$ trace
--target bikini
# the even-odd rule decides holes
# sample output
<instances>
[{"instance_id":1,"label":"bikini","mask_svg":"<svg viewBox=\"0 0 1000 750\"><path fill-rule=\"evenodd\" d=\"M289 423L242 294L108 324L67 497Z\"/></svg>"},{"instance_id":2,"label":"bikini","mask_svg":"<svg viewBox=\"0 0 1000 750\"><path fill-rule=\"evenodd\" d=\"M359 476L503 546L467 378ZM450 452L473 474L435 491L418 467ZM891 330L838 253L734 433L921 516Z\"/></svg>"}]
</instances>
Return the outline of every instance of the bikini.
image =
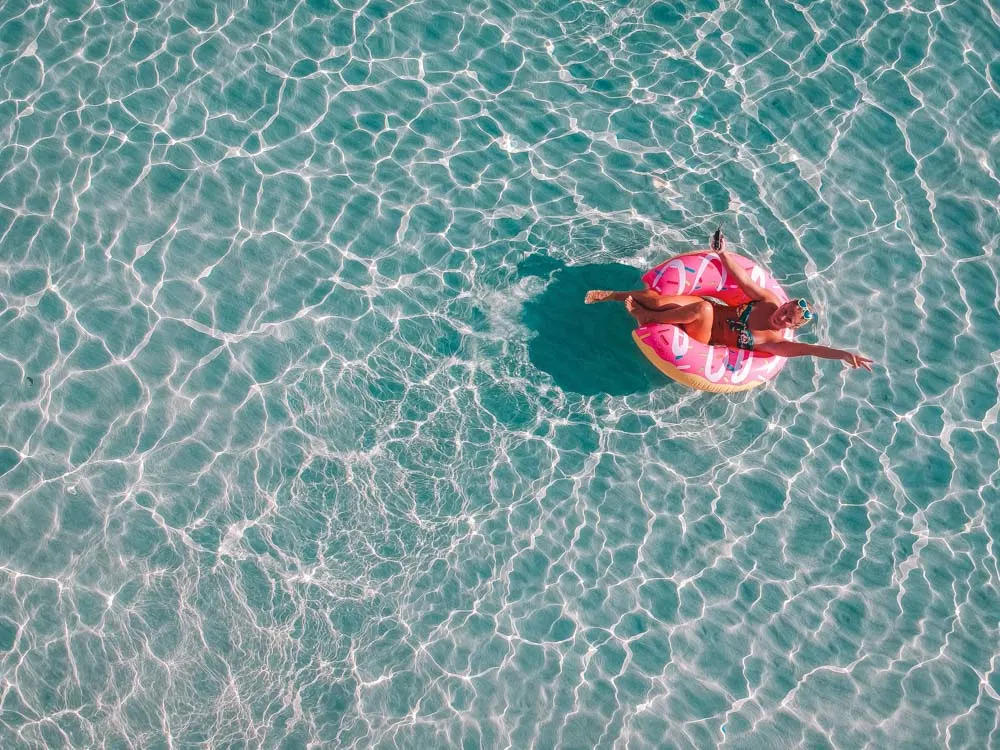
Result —
<instances>
[{"instance_id":1,"label":"bikini","mask_svg":"<svg viewBox=\"0 0 1000 750\"><path fill-rule=\"evenodd\" d=\"M754 302L749 302L737 309L739 316L738 320L727 319L728 326L731 330L737 333L737 349L752 350L754 346L754 338L752 332L748 327L748 323Z\"/></svg>"}]
</instances>

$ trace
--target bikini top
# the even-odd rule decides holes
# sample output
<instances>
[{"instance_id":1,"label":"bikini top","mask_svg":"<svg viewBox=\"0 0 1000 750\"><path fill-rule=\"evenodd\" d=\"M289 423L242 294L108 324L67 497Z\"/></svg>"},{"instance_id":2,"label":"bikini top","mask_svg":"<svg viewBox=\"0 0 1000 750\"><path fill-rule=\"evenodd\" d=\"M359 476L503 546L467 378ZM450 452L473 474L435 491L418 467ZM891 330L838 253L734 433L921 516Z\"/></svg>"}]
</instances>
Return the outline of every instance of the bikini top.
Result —
<instances>
[{"instance_id":1,"label":"bikini top","mask_svg":"<svg viewBox=\"0 0 1000 750\"><path fill-rule=\"evenodd\" d=\"M751 301L736 309L740 317L736 320L731 319L727 321L729 329L737 333L737 349L751 350L754 346L754 340L752 331L748 328L748 322L754 303Z\"/></svg>"}]
</instances>

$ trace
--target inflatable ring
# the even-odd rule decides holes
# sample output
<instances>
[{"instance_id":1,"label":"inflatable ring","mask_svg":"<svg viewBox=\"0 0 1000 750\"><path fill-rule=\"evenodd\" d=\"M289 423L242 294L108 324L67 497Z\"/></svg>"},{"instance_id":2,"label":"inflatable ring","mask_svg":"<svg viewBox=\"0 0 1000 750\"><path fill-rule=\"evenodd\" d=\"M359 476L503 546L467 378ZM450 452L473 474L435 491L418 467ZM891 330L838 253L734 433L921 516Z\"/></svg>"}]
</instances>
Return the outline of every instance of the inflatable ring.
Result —
<instances>
[{"instance_id":1,"label":"inflatable ring","mask_svg":"<svg viewBox=\"0 0 1000 750\"><path fill-rule=\"evenodd\" d=\"M678 326L657 323L638 327L632 335L640 349L655 366L669 377L688 387L711 392L737 392L760 386L776 376L786 361L784 357L716 345L706 345L692 339ZM735 306L748 302L749 298L728 275L717 254L708 250L674 256L643 275L643 282L649 288L666 295L693 295L716 300L726 305ZM741 267L748 271L753 281L776 294L782 304L789 299L784 290L766 270L747 258L729 253ZM785 329L785 339L792 340L792 329Z\"/></svg>"}]
</instances>

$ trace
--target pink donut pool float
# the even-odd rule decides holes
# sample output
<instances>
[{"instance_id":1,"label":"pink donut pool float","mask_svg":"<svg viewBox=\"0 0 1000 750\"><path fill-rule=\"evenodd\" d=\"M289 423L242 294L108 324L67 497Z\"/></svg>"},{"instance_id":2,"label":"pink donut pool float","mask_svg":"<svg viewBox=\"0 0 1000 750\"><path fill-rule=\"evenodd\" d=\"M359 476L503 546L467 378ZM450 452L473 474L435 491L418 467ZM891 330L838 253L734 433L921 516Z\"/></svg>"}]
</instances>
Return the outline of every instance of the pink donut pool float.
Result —
<instances>
[{"instance_id":1,"label":"pink donut pool float","mask_svg":"<svg viewBox=\"0 0 1000 750\"><path fill-rule=\"evenodd\" d=\"M784 357L719 345L707 345L690 338L681 327L657 323L639 327L633 333L634 340L650 361L666 375L688 387L711 392L737 392L760 386L775 377L785 364ZM731 306L737 306L751 301L734 281L730 279L717 254L708 250L674 256L644 274L643 281L646 286L662 294L699 296ZM749 259L729 253L750 275L753 281L776 294L782 304L789 299L784 290L766 270ZM793 336L791 329L785 329L785 338L790 341Z\"/></svg>"}]
</instances>

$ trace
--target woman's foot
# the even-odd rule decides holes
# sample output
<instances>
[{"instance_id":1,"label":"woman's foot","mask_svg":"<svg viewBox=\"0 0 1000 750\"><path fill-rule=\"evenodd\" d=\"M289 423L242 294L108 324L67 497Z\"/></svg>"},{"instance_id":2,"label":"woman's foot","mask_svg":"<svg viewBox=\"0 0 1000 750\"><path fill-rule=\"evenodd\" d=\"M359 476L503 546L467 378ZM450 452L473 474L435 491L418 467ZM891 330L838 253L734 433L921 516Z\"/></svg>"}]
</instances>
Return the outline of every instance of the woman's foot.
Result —
<instances>
[{"instance_id":1,"label":"woman's foot","mask_svg":"<svg viewBox=\"0 0 1000 750\"><path fill-rule=\"evenodd\" d=\"M640 304L631 296L628 296L624 303L627 310L637 321L641 325L647 325L651 320L652 312Z\"/></svg>"},{"instance_id":2,"label":"woman's foot","mask_svg":"<svg viewBox=\"0 0 1000 750\"><path fill-rule=\"evenodd\" d=\"M604 290L592 290L587 292L585 299L585 304L592 304L609 300L613 298L615 292Z\"/></svg>"}]
</instances>

